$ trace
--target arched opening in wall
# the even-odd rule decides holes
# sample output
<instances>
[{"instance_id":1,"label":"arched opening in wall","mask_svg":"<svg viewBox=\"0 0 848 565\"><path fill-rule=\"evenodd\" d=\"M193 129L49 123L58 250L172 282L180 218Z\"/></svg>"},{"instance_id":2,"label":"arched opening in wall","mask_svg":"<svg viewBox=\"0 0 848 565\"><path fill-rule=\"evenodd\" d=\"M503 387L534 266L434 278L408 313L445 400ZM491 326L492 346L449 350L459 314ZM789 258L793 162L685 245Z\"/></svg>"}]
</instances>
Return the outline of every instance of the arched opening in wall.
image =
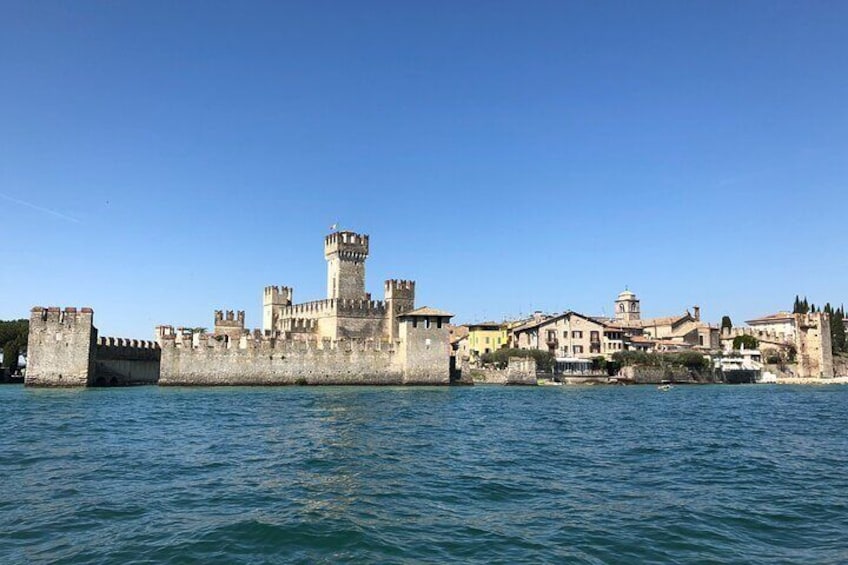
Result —
<instances>
[{"instance_id":1,"label":"arched opening in wall","mask_svg":"<svg viewBox=\"0 0 848 565\"><path fill-rule=\"evenodd\" d=\"M116 377L114 376L110 379L109 384L111 386L116 386L118 385L118 381Z\"/></svg>"}]
</instances>

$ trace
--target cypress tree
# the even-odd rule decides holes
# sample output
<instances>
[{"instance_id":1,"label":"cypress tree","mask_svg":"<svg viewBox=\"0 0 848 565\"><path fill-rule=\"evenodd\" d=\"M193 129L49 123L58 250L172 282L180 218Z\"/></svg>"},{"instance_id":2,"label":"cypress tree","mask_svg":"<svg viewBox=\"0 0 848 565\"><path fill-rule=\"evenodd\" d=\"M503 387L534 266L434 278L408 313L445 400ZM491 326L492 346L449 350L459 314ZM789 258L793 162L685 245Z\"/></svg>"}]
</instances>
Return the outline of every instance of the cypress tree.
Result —
<instances>
[{"instance_id":1,"label":"cypress tree","mask_svg":"<svg viewBox=\"0 0 848 565\"><path fill-rule=\"evenodd\" d=\"M831 315L830 322L832 347L833 353L838 353L846 351L846 338L844 320L844 314L840 308Z\"/></svg>"},{"instance_id":2,"label":"cypress tree","mask_svg":"<svg viewBox=\"0 0 848 565\"><path fill-rule=\"evenodd\" d=\"M796 294L792 312L798 314L796 313L801 313L801 309L802 305L800 300L799 295Z\"/></svg>"}]
</instances>

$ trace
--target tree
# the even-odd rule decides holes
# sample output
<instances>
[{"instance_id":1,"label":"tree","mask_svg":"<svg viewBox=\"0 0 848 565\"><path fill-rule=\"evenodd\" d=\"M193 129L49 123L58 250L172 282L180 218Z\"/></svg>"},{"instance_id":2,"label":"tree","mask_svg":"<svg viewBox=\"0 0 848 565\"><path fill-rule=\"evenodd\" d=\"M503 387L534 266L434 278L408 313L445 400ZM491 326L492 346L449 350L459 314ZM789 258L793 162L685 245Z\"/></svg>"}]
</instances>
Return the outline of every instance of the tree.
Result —
<instances>
[{"instance_id":1,"label":"tree","mask_svg":"<svg viewBox=\"0 0 848 565\"><path fill-rule=\"evenodd\" d=\"M745 349L757 349L759 345L759 341L754 336L748 335L741 335L734 338L732 346L734 350Z\"/></svg>"},{"instance_id":2,"label":"tree","mask_svg":"<svg viewBox=\"0 0 848 565\"><path fill-rule=\"evenodd\" d=\"M729 330L732 329L732 322L730 317L726 315L722 317L721 324L721 329L723 333L725 329Z\"/></svg>"},{"instance_id":3,"label":"tree","mask_svg":"<svg viewBox=\"0 0 848 565\"><path fill-rule=\"evenodd\" d=\"M844 313L840 308L831 313L830 318L831 341L833 353L838 353L846 351L846 337L844 321Z\"/></svg>"},{"instance_id":4,"label":"tree","mask_svg":"<svg viewBox=\"0 0 848 565\"><path fill-rule=\"evenodd\" d=\"M29 325L28 320L20 319L21 320L4 321L0 321L0 348L3 352L3 365L13 373L18 369L18 358L21 353L25 351L27 344Z\"/></svg>"},{"instance_id":5,"label":"tree","mask_svg":"<svg viewBox=\"0 0 848 565\"><path fill-rule=\"evenodd\" d=\"M798 313L802 313L802 308L803 306L801 301L799 295L796 294L792 312L796 314Z\"/></svg>"}]
</instances>

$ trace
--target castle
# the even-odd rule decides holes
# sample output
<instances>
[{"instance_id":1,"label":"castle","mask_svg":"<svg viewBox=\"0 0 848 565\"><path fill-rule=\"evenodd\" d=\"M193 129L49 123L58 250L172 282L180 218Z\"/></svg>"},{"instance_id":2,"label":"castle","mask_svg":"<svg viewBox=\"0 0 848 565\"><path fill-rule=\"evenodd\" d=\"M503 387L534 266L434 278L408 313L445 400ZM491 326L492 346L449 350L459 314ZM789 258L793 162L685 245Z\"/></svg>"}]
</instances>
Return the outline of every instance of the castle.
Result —
<instances>
[{"instance_id":1,"label":"castle","mask_svg":"<svg viewBox=\"0 0 848 565\"><path fill-rule=\"evenodd\" d=\"M324 255L327 261L327 299L293 305L293 289L289 287L270 286L265 288L263 303L263 330L266 335L311 335L330 340L349 339L380 339L391 342L398 340L400 316L414 310L415 282L407 280L387 280L384 284L384 300L373 300L370 294L365 291L365 262L369 254L369 236L346 231L326 235L324 246Z\"/></svg>"},{"instance_id":2,"label":"castle","mask_svg":"<svg viewBox=\"0 0 848 565\"><path fill-rule=\"evenodd\" d=\"M373 300L365 290L365 262L369 254L369 236L341 230L325 237L324 252L327 263L327 299L293 305L291 287L268 286L264 289L262 329L246 330L244 311L215 311L213 332L163 325L156 327L156 343L98 337L91 309L33 308L31 315L29 353L31 359L25 382L29 386L81 386L142 384L179 385L378 384L450 384L450 354L448 326L452 314L432 308L414 306L415 282L406 280L386 280L384 300Z\"/></svg>"}]
</instances>

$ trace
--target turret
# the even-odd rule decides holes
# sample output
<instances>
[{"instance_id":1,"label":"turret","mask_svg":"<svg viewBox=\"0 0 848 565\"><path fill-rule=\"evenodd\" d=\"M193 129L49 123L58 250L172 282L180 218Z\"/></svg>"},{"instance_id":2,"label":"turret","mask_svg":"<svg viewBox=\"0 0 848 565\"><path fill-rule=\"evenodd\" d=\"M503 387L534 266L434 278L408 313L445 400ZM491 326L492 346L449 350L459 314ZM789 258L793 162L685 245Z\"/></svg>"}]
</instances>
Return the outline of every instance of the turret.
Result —
<instances>
[{"instance_id":1,"label":"turret","mask_svg":"<svg viewBox=\"0 0 848 565\"><path fill-rule=\"evenodd\" d=\"M280 310L285 307L292 305L293 295L293 291L290 287L266 286L264 290L263 299L263 322L262 329L265 331L272 331L277 329L277 321L280 316Z\"/></svg>"},{"instance_id":2,"label":"turret","mask_svg":"<svg viewBox=\"0 0 848 565\"><path fill-rule=\"evenodd\" d=\"M399 336L398 316L414 309L415 293L415 282L410 280L401 280L391 279L385 281L384 287L385 291L386 313L387 318L386 329L386 337L391 341L397 340Z\"/></svg>"},{"instance_id":3,"label":"turret","mask_svg":"<svg viewBox=\"0 0 848 565\"><path fill-rule=\"evenodd\" d=\"M369 236L348 231L333 233L325 237L325 257L328 263L327 298L332 299L368 299L365 290L365 262L369 253Z\"/></svg>"},{"instance_id":4,"label":"turret","mask_svg":"<svg viewBox=\"0 0 848 565\"><path fill-rule=\"evenodd\" d=\"M244 333L245 315L244 311L235 312L230 310L226 311L226 315L223 310L215 310L215 320L214 331L215 335L226 335L232 338L238 338Z\"/></svg>"}]
</instances>

